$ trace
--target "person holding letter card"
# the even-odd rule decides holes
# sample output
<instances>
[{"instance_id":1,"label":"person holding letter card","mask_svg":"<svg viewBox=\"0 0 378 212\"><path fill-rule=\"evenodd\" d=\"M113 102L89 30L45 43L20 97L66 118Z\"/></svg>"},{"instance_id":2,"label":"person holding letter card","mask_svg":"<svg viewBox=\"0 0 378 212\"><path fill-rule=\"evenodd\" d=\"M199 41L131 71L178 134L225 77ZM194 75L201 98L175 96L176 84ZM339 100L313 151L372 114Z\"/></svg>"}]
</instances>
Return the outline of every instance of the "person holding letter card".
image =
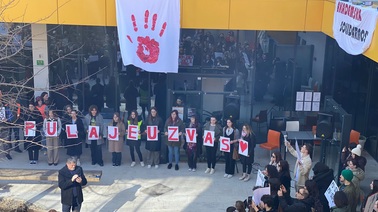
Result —
<instances>
[{"instance_id":1,"label":"person holding letter card","mask_svg":"<svg viewBox=\"0 0 378 212\"><path fill-rule=\"evenodd\" d=\"M24 135L26 142L24 142L24 149L28 149L29 161L30 159L30 164L37 164L39 157L39 151L41 148L41 143L42 137L40 132L41 132L43 121L43 119L39 112L36 108L33 102L30 102L23 118L24 120Z\"/></svg>"},{"instance_id":2,"label":"person holding letter card","mask_svg":"<svg viewBox=\"0 0 378 212\"><path fill-rule=\"evenodd\" d=\"M143 168L144 164L142 154L140 150L141 140L141 132L144 132L143 127L143 123L142 119L138 120L138 114L136 110L132 110L129 117L127 121L126 133L128 134L126 144L129 145L131 158L132 160L131 167L133 167L136 165L135 161L134 148L137 153L140 161L140 164Z\"/></svg>"},{"instance_id":3,"label":"person holding letter card","mask_svg":"<svg viewBox=\"0 0 378 212\"><path fill-rule=\"evenodd\" d=\"M187 170L195 172L197 167L197 143L199 139L199 137L198 133L199 133L201 129L196 116L194 115L190 117L190 122L187 129L186 130L186 138L187 138L186 142L187 146L186 147L186 151L188 159L188 163L189 169ZM192 142L191 140L194 140L194 138L196 142Z\"/></svg>"},{"instance_id":4,"label":"person holding letter card","mask_svg":"<svg viewBox=\"0 0 378 212\"><path fill-rule=\"evenodd\" d=\"M120 118L120 114L116 111L113 115L113 119L108 125L108 136L107 134L109 144L108 146L109 150L112 154L112 165L115 166L120 166L121 164L122 158L122 154L124 139L124 137L126 130L124 123L122 122Z\"/></svg>"},{"instance_id":5,"label":"person holding letter card","mask_svg":"<svg viewBox=\"0 0 378 212\"><path fill-rule=\"evenodd\" d=\"M215 170L216 160L216 153L218 149L218 147L219 139L222 134L222 128L217 122L217 118L213 116L210 118L210 122L206 123L204 126L203 144L206 146L207 166L207 170L206 168L205 173L207 173L214 174ZM211 133L207 132L210 131L214 132L214 137L211 137Z\"/></svg>"},{"instance_id":6,"label":"person holding letter card","mask_svg":"<svg viewBox=\"0 0 378 212\"><path fill-rule=\"evenodd\" d=\"M254 150L256 145L256 141L254 132L252 130L250 125L246 124L244 124L242 128L242 133L241 140L246 141L248 144L247 149L248 147L248 154L247 156L242 154L240 154L240 160L243 166L243 174L241 178L238 179L243 180L246 182L249 181L251 172L252 170L252 165L254 162ZM244 148L242 143L240 141L239 144L239 152Z\"/></svg>"},{"instance_id":7,"label":"person holding letter card","mask_svg":"<svg viewBox=\"0 0 378 212\"><path fill-rule=\"evenodd\" d=\"M147 159L148 168L151 168L154 164L155 168L159 168L160 158L161 142L161 138L160 133L163 132L163 121L160 117L155 107L152 107L149 112L149 114L147 118L147 128L145 132L147 135L147 139L145 148L149 151Z\"/></svg>"},{"instance_id":8,"label":"person holding letter card","mask_svg":"<svg viewBox=\"0 0 378 212\"><path fill-rule=\"evenodd\" d=\"M225 172L224 177L226 178L230 178L234 175L235 165L235 161L232 156L233 156L234 147L234 143L236 143L240 137L240 135L239 130L234 127L234 124L232 119L230 118L228 118L226 122L227 126L226 125L223 129L223 136L229 138L230 138L230 152L224 152L225 160Z\"/></svg>"},{"instance_id":9,"label":"person holding letter card","mask_svg":"<svg viewBox=\"0 0 378 212\"><path fill-rule=\"evenodd\" d=\"M167 168L170 169L172 168L173 154L175 155L175 164L176 162L175 169L176 171L179 170L179 151L181 144L181 142L180 135L181 137L184 131L184 126L183 121L179 118L177 110L173 110L170 114L170 117L166 120L164 128L164 132L167 137L168 155L168 159L169 163Z\"/></svg>"},{"instance_id":10,"label":"person holding letter card","mask_svg":"<svg viewBox=\"0 0 378 212\"><path fill-rule=\"evenodd\" d=\"M85 133L83 121L79 118L77 116L77 111L71 109L70 114L70 118L69 120L67 116L66 122L63 127L65 130L66 134L65 139L65 143L67 150L67 155L74 157L76 157L77 161L76 162L79 167L81 165L80 161L80 157L82 153L82 143L85 137ZM73 129L76 128L76 130Z\"/></svg>"},{"instance_id":11,"label":"person holding letter card","mask_svg":"<svg viewBox=\"0 0 378 212\"><path fill-rule=\"evenodd\" d=\"M46 139L48 163L49 166L53 164L56 166L58 165L59 159L58 151L59 147L59 136L61 132L61 122L60 118L54 113L56 112L51 109L49 109L48 113L48 117L44 119L43 128L43 130L46 136Z\"/></svg>"},{"instance_id":12,"label":"person holding letter card","mask_svg":"<svg viewBox=\"0 0 378 212\"><path fill-rule=\"evenodd\" d=\"M89 113L85 116L84 123L85 130L87 131L87 144L90 145L92 164L93 165L98 164L102 167L104 165L102 157L102 144L104 143L103 136L103 128L104 122L103 117L98 111L98 107L95 105L91 105L89 108Z\"/></svg>"}]
</instances>

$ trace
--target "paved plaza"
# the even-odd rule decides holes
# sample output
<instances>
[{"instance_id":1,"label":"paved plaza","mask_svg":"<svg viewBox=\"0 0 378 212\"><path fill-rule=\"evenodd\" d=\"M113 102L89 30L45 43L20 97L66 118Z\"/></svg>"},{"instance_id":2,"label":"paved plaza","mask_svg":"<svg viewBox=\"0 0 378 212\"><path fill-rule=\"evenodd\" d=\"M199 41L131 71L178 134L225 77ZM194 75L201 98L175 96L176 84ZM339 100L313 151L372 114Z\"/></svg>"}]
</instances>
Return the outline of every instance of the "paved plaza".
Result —
<instances>
[{"instance_id":1,"label":"paved plaza","mask_svg":"<svg viewBox=\"0 0 378 212\"><path fill-rule=\"evenodd\" d=\"M88 184L84 189L84 199L82 211L102 211L106 212L119 211L205 211L224 211L229 206L234 204L236 200L244 200L251 194L251 190L255 183L256 177L254 173L250 182L243 182L239 180L242 165L238 163L239 174L235 174L231 179L223 178L225 165L221 162L216 165L216 172L212 175L203 173L207 166L205 162L199 162L197 172L188 171L188 165L184 162L180 162L180 171L168 170L165 164L161 164L158 169L141 167L139 163L134 167L130 167L130 158L128 148L123 149L123 165L114 168L111 164L110 153L106 150L104 145L103 152L105 166L91 165L89 149L83 147L82 166L84 170L102 170L103 174L100 182ZM0 198L7 197L27 201L47 210L52 209L61 210L60 197L60 190L56 182L46 181L4 181L0 182ZM13 160L8 162L4 155L0 155L0 168L35 169L52 169L57 170L65 165L65 149L60 149L61 163L57 166L48 166L46 161L47 157L42 154L38 165L30 165L26 152L20 154L12 152ZM366 168L366 177L361 186L367 193L369 184L374 177L374 171L378 170L377 164L365 151L363 155L369 159ZM269 162L269 151L264 150L257 146L255 150L255 162L265 165ZM289 154L287 158L290 164L294 164L294 158ZM318 161L315 154L314 161ZM321 149L317 147L317 152ZM295 167L291 165L291 170ZM144 149L144 143L141 148Z\"/></svg>"}]
</instances>

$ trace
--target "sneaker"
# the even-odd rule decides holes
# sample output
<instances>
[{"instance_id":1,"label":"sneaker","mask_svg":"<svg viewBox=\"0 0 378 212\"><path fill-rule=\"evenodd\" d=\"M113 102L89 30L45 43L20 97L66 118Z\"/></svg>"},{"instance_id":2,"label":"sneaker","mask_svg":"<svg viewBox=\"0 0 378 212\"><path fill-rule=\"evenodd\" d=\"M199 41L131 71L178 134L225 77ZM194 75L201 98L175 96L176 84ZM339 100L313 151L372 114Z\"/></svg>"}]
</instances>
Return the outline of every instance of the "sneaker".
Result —
<instances>
[{"instance_id":1,"label":"sneaker","mask_svg":"<svg viewBox=\"0 0 378 212\"><path fill-rule=\"evenodd\" d=\"M10 154L6 154L6 158L9 160L12 160L12 156L11 158Z\"/></svg>"},{"instance_id":2,"label":"sneaker","mask_svg":"<svg viewBox=\"0 0 378 212\"><path fill-rule=\"evenodd\" d=\"M155 165L155 169L158 169L159 167L159 165Z\"/></svg>"},{"instance_id":3,"label":"sneaker","mask_svg":"<svg viewBox=\"0 0 378 212\"><path fill-rule=\"evenodd\" d=\"M15 151L19 153L22 153L22 150L18 149L20 148L15 148Z\"/></svg>"},{"instance_id":4,"label":"sneaker","mask_svg":"<svg viewBox=\"0 0 378 212\"><path fill-rule=\"evenodd\" d=\"M140 164L143 168L145 166L144 162L142 162L144 161L140 162Z\"/></svg>"},{"instance_id":5,"label":"sneaker","mask_svg":"<svg viewBox=\"0 0 378 212\"><path fill-rule=\"evenodd\" d=\"M210 174L214 174L215 171L216 170L212 168L210 172Z\"/></svg>"},{"instance_id":6,"label":"sneaker","mask_svg":"<svg viewBox=\"0 0 378 212\"><path fill-rule=\"evenodd\" d=\"M134 167L136 164L134 161L131 163L131 167Z\"/></svg>"},{"instance_id":7,"label":"sneaker","mask_svg":"<svg viewBox=\"0 0 378 212\"><path fill-rule=\"evenodd\" d=\"M246 176L246 174L244 172L243 175L238 179L240 180L244 180Z\"/></svg>"},{"instance_id":8,"label":"sneaker","mask_svg":"<svg viewBox=\"0 0 378 212\"><path fill-rule=\"evenodd\" d=\"M80 159L77 159L76 165L78 166L82 166L81 165Z\"/></svg>"},{"instance_id":9,"label":"sneaker","mask_svg":"<svg viewBox=\"0 0 378 212\"><path fill-rule=\"evenodd\" d=\"M192 172L196 172L196 169L194 168L193 167Z\"/></svg>"},{"instance_id":10,"label":"sneaker","mask_svg":"<svg viewBox=\"0 0 378 212\"><path fill-rule=\"evenodd\" d=\"M146 167L150 169L151 167L151 165L149 165Z\"/></svg>"},{"instance_id":11,"label":"sneaker","mask_svg":"<svg viewBox=\"0 0 378 212\"><path fill-rule=\"evenodd\" d=\"M179 165L177 164L176 163L175 168L176 171L179 170Z\"/></svg>"},{"instance_id":12,"label":"sneaker","mask_svg":"<svg viewBox=\"0 0 378 212\"><path fill-rule=\"evenodd\" d=\"M227 178L228 176L228 174L224 174L224 176L222 177Z\"/></svg>"},{"instance_id":13,"label":"sneaker","mask_svg":"<svg viewBox=\"0 0 378 212\"><path fill-rule=\"evenodd\" d=\"M233 175L228 175L227 178L229 179L233 177Z\"/></svg>"},{"instance_id":14,"label":"sneaker","mask_svg":"<svg viewBox=\"0 0 378 212\"><path fill-rule=\"evenodd\" d=\"M30 164L34 164L34 161L32 160L31 159Z\"/></svg>"},{"instance_id":15,"label":"sneaker","mask_svg":"<svg viewBox=\"0 0 378 212\"><path fill-rule=\"evenodd\" d=\"M172 164L171 163L167 165L169 166L166 168L171 169L172 168Z\"/></svg>"},{"instance_id":16,"label":"sneaker","mask_svg":"<svg viewBox=\"0 0 378 212\"><path fill-rule=\"evenodd\" d=\"M249 181L250 177L250 176L251 175L247 174L243 181L245 182Z\"/></svg>"},{"instance_id":17,"label":"sneaker","mask_svg":"<svg viewBox=\"0 0 378 212\"><path fill-rule=\"evenodd\" d=\"M191 167L190 169L189 167L188 171L192 171Z\"/></svg>"},{"instance_id":18,"label":"sneaker","mask_svg":"<svg viewBox=\"0 0 378 212\"><path fill-rule=\"evenodd\" d=\"M210 168L207 168L205 171L205 173L210 173Z\"/></svg>"},{"instance_id":19,"label":"sneaker","mask_svg":"<svg viewBox=\"0 0 378 212\"><path fill-rule=\"evenodd\" d=\"M38 161L34 161L34 164L37 164Z\"/></svg>"}]
</instances>

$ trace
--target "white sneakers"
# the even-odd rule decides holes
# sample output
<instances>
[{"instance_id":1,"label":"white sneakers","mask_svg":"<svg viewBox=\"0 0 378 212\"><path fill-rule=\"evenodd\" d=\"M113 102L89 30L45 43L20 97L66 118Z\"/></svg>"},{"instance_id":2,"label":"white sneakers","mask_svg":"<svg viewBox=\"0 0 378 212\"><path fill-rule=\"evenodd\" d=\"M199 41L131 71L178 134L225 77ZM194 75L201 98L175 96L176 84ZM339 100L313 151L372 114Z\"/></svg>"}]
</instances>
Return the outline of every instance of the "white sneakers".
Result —
<instances>
[{"instance_id":1,"label":"white sneakers","mask_svg":"<svg viewBox=\"0 0 378 212\"><path fill-rule=\"evenodd\" d=\"M150 169L151 167L151 165L149 165L146 167Z\"/></svg>"},{"instance_id":2,"label":"white sneakers","mask_svg":"<svg viewBox=\"0 0 378 212\"><path fill-rule=\"evenodd\" d=\"M228 176L228 174L224 174L224 176L222 177L227 178Z\"/></svg>"},{"instance_id":3,"label":"white sneakers","mask_svg":"<svg viewBox=\"0 0 378 212\"><path fill-rule=\"evenodd\" d=\"M210 173L210 168L207 168L205 171L206 175L208 173Z\"/></svg>"},{"instance_id":4,"label":"white sneakers","mask_svg":"<svg viewBox=\"0 0 378 212\"><path fill-rule=\"evenodd\" d=\"M188 171L192 171L191 167L190 169L189 167Z\"/></svg>"},{"instance_id":5,"label":"white sneakers","mask_svg":"<svg viewBox=\"0 0 378 212\"><path fill-rule=\"evenodd\" d=\"M196 169L194 168L193 167L192 172L196 172Z\"/></svg>"},{"instance_id":6,"label":"white sneakers","mask_svg":"<svg viewBox=\"0 0 378 212\"><path fill-rule=\"evenodd\" d=\"M143 168L145 166L144 162L142 162L144 161L140 162L140 164Z\"/></svg>"},{"instance_id":7,"label":"white sneakers","mask_svg":"<svg viewBox=\"0 0 378 212\"><path fill-rule=\"evenodd\" d=\"M131 167L134 167L136 164L134 161L131 163Z\"/></svg>"},{"instance_id":8,"label":"white sneakers","mask_svg":"<svg viewBox=\"0 0 378 212\"><path fill-rule=\"evenodd\" d=\"M210 171L210 174L214 174L215 171L216 170L212 168Z\"/></svg>"},{"instance_id":9,"label":"white sneakers","mask_svg":"<svg viewBox=\"0 0 378 212\"><path fill-rule=\"evenodd\" d=\"M249 181L250 177L249 173L248 175L247 173L246 176L243 181L245 182Z\"/></svg>"},{"instance_id":10,"label":"white sneakers","mask_svg":"<svg viewBox=\"0 0 378 212\"><path fill-rule=\"evenodd\" d=\"M242 173L244 174L238 179L240 180L244 180L246 177L246 173Z\"/></svg>"},{"instance_id":11,"label":"white sneakers","mask_svg":"<svg viewBox=\"0 0 378 212\"><path fill-rule=\"evenodd\" d=\"M233 177L234 176L229 174L227 177L229 179Z\"/></svg>"},{"instance_id":12,"label":"white sneakers","mask_svg":"<svg viewBox=\"0 0 378 212\"><path fill-rule=\"evenodd\" d=\"M158 169L159 167L159 165L155 165L155 169Z\"/></svg>"}]
</instances>

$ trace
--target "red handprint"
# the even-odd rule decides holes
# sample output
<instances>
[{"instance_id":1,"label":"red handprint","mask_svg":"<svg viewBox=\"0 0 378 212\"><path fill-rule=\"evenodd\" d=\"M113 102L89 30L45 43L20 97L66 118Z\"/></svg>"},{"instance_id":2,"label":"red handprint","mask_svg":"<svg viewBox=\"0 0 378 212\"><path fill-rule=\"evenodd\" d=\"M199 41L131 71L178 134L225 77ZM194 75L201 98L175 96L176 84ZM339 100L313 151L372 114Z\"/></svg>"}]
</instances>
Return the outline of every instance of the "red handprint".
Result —
<instances>
[{"instance_id":1,"label":"red handprint","mask_svg":"<svg viewBox=\"0 0 378 212\"><path fill-rule=\"evenodd\" d=\"M136 52L141 61L145 63L156 63L158 60L160 51L159 46L159 42L152 38L152 40L149 36L141 37L143 36L138 36L137 38L138 44ZM148 29L149 17L149 10L145 10L144 23L144 29ZM136 19L134 15L135 14L131 14L131 19L133 26L134 31L138 33L138 29ZM155 32L156 22L158 17L157 13L152 16L152 23L151 30ZM161 38L164 34L167 24L168 23L164 22L160 31L159 35ZM132 43L133 43L133 41L129 34L127 36L128 40Z\"/></svg>"}]
</instances>

